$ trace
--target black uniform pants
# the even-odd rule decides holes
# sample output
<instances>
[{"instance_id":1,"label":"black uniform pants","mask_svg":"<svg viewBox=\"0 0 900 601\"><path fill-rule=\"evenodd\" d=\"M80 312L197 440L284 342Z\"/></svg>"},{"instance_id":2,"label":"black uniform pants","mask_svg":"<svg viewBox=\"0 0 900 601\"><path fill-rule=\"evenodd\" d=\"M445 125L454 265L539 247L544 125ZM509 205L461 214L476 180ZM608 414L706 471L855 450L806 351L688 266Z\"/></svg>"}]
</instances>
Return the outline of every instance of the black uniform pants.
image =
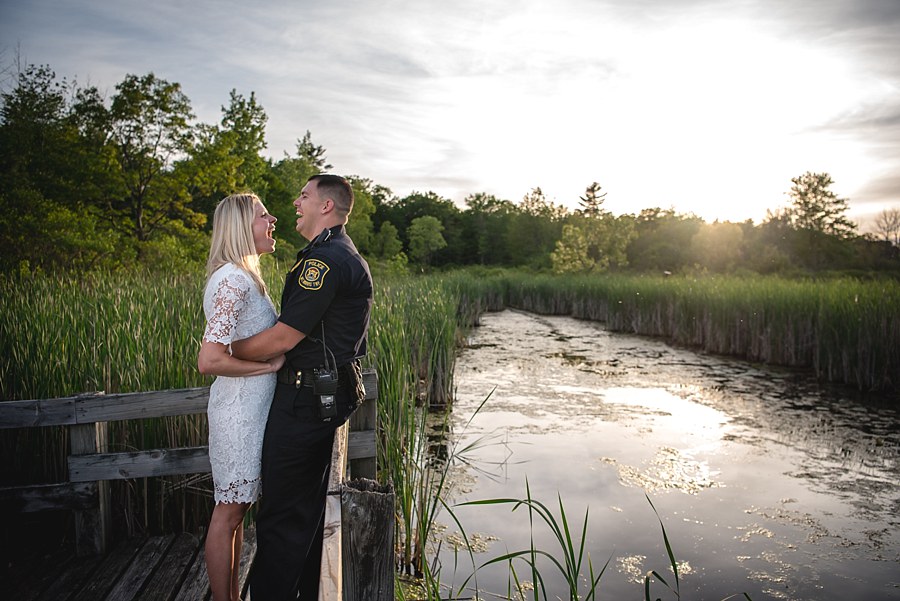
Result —
<instances>
[{"instance_id":1,"label":"black uniform pants","mask_svg":"<svg viewBox=\"0 0 900 601\"><path fill-rule=\"evenodd\" d=\"M325 423L318 416L318 400L308 386L300 387L278 383L269 415L262 452L262 488L257 519L257 551L250 579L251 596L254 601L317 601L321 559L325 504L335 430L347 419L359 402L352 386L342 383L335 396L339 416Z\"/></svg>"}]
</instances>

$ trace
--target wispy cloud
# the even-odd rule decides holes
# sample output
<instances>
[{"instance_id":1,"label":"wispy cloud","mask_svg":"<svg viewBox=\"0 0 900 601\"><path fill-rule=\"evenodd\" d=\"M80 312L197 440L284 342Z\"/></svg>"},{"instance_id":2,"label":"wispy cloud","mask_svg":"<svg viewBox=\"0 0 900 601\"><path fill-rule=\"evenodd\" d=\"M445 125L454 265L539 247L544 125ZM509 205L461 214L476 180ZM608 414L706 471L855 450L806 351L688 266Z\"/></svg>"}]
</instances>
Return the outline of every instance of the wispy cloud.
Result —
<instances>
[{"instance_id":1,"label":"wispy cloud","mask_svg":"<svg viewBox=\"0 0 900 601\"><path fill-rule=\"evenodd\" d=\"M620 212L670 205L711 218L758 218L782 201L792 178L806 170L829 171L860 215L900 201L900 118L899 3L895 0L823 0L783 1L635 0L523 0L438 2L405 0L270 1L251 6L239 1L159 2L80 0L33 0L1 5L0 32L9 59L17 41L27 62L50 64L58 73L110 90L125 74L150 72L182 84L201 121L215 121L232 88L247 96L253 90L269 115L268 144L272 157L291 151L307 129L339 172L364 175L401 193L432 190L460 202L466 194L485 191L515 201L537 185L558 201L573 204L589 182L599 181L608 192L608 206Z\"/></svg>"}]
</instances>

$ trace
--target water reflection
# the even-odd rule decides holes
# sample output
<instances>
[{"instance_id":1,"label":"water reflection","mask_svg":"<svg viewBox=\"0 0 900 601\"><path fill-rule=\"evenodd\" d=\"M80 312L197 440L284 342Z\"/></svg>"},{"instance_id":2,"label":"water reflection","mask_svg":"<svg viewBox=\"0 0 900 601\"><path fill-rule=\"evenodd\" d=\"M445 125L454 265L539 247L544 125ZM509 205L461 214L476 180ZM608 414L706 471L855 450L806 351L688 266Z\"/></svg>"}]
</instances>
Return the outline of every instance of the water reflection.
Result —
<instances>
[{"instance_id":1,"label":"water reflection","mask_svg":"<svg viewBox=\"0 0 900 601\"><path fill-rule=\"evenodd\" d=\"M501 436L506 445L485 445L469 454L468 467L461 466L456 501L525 495L526 480L533 496L551 506L560 498L570 516L590 515L587 546L596 567L610 560L601 598L641 598L643 591L635 585L649 569L664 571L668 563L658 522L643 494L651 496L679 558L683 598L718 599L744 591L756 599L900 599L900 471L897 409L880 399L852 398L848 391L821 387L804 375L674 348L656 340L612 334L595 323L507 311L485 316L457 363L453 431L467 440L488 435ZM529 525L519 517L481 508L459 512L468 534L478 533L482 560L529 545ZM506 591L506 571L481 575L478 585ZM463 426L491 390L493 395L463 432ZM550 546L553 541L536 534L537 541ZM460 536L454 527L447 527L446 536Z\"/></svg>"}]
</instances>

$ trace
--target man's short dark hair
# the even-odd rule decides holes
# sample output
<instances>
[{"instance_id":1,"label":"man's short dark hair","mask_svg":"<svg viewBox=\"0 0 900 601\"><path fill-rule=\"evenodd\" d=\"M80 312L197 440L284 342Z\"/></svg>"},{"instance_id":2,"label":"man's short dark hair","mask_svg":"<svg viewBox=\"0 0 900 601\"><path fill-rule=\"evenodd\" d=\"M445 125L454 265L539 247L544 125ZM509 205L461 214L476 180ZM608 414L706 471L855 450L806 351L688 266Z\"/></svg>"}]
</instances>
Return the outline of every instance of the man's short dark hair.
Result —
<instances>
[{"instance_id":1,"label":"man's short dark hair","mask_svg":"<svg viewBox=\"0 0 900 601\"><path fill-rule=\"evenodd\" d=\"M352 210L354 201L354 196L352 188L349 182L343 177L337 175L324 173L315 175L309 178L309 182L316 181L316 190L321 198L331 198L338 212L345 216L349 215Z\"/></svg>"}]
</instances>

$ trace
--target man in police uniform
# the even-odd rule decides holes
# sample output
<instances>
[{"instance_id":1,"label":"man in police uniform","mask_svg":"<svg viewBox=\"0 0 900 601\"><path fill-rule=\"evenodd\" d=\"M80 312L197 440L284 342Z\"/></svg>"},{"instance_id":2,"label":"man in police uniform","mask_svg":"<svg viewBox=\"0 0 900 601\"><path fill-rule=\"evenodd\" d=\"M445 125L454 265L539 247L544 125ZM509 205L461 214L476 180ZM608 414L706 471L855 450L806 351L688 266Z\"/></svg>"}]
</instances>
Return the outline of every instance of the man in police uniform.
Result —
<instances>
[{"instance_id":1,"label":"man in police uniform","mask_svg":"<svg viewBox=\"0 0 900 601\"><path fill-rule=\"evenodd\" d=\"M353 190L345 179L328 173L312 176L294 203L298 216L296 230L310 242L300 253L285 282L279 319L274 327L232 345L233 355L248 359L262 360L286 353L286 363L278 375L278 382L267 424L262 455L262 492L257 519L257 551L250 583L253 601L283 601L290 599L317 600L325 503L334 433L363 399L359 360L365 353L373 290L369 268L344 230L353 202Z\"/></svg>"}]
</instances>

